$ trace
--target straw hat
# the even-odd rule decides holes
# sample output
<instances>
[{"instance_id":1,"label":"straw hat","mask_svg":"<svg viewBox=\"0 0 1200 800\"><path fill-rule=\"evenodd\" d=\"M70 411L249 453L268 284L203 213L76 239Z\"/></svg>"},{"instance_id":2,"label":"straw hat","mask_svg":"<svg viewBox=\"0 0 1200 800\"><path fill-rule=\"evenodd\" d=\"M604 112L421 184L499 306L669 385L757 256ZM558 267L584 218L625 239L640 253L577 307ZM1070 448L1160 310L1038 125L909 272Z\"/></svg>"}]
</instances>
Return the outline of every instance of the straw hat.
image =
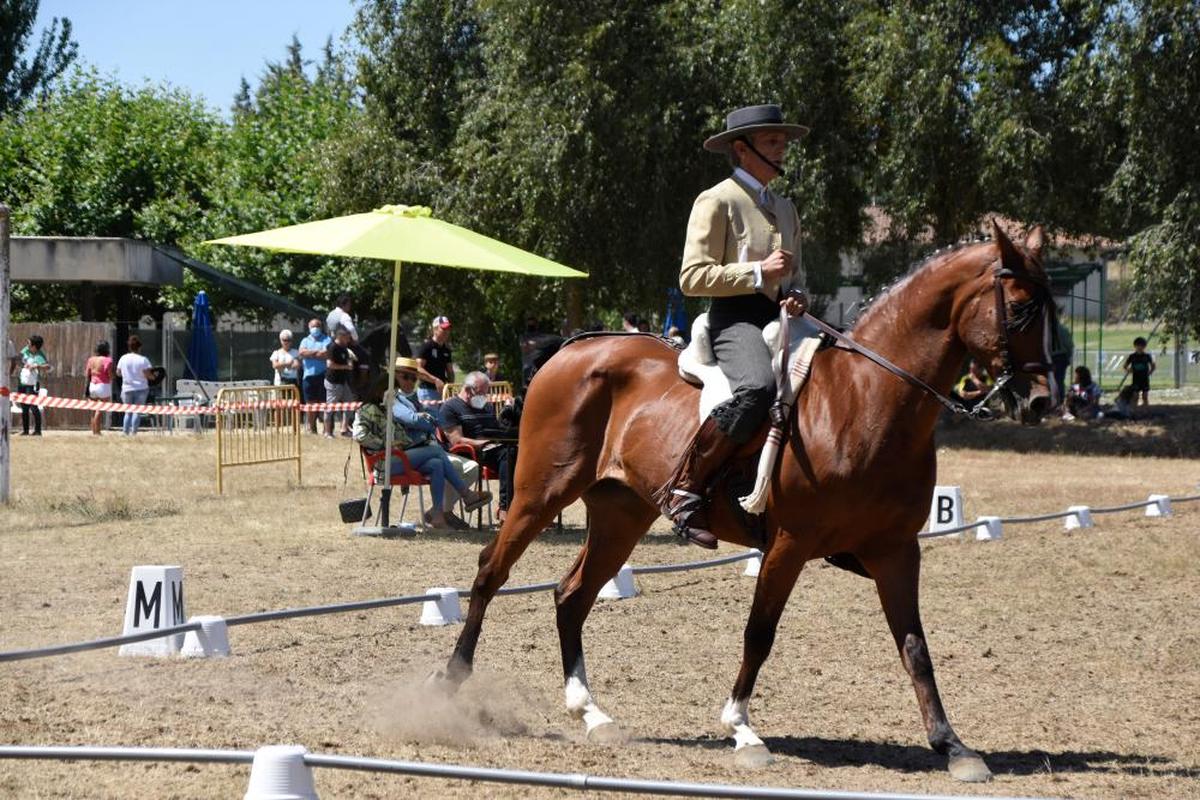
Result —
<instances>
[{"instance_id":1,"label":"straw hat","mask_svg":"<svg viewBox=\"0 0 1200 800\"><path fill-rule=\"evenodd\" d=\"M416 359L402 356L398 356L395 360L394 368L398 371L404 371L416 374L421 371L419 363Z\"/></svg>"}]
</instances>

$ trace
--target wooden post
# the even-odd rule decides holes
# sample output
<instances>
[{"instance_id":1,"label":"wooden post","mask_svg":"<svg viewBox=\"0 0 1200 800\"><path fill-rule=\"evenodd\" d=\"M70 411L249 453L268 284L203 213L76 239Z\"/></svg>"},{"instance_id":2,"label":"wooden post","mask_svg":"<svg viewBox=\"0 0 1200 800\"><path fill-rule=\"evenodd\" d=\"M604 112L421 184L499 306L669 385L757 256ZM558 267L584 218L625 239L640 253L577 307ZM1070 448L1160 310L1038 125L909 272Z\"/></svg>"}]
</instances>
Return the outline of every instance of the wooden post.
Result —
<instances>
[{"instance_id":1,"label":"wooden post","mask_svg":"<svg viewBox=\"0 0 1200 800\"><path fill-rule=\"evenodd\" d=\"M0 203L0 353L3 359L3 381L0 385L0 504L7 505L10 501L10 444L11 402L8 394L9 386L10 354L8 350L11 285L10 254L10 211L6 205Z\"/></svg>"}]
</instances>

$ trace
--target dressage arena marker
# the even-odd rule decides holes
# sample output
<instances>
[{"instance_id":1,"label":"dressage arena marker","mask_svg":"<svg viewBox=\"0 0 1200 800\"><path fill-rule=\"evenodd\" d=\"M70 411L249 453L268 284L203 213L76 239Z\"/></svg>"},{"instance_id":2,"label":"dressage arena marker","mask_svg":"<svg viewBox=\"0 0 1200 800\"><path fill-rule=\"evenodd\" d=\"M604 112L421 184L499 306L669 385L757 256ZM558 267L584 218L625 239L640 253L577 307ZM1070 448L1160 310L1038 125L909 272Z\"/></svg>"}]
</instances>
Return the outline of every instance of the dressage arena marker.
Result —
<instances>
[{"instance_id":1,"label":"dressage arena marker","mask_svg":"<svg viewBox=\"0 0 1200 800\"><path fill-rule=\"evenodd\" d=\"M1172 516L1171 499L1168 495L1160 494L1151 494L1147 501L1152 504L1146 506L1145 516L1150 517L1167 517Z\"/></svg>"},{"instance_id":2,"label":"dressage arena marker","mask_svg":"<svg viewBox=\"0 0 1200 800\"><path fill-rule=\"evenodd\" d=\"M636 597L639 593L634 581L633 571L629 564L625 562L619 570L616 576L608 581L600 590L598 597L605 599L626 599Z\"/></svg>"},{"instance_id":3,"label":"dressage arena marker","mask_svg":"<svg viewBox=\"0 0 1200 800\"><path fill-rule=\"evenodd\" d=\"M419 621L422 626L441 626L462 622L462 618L459 589L451 587L434 587L427 590L426 594L436 596L435 600L427 600L423 603L421 616Z\"/></svg>"},{"instance_id":4,"label":"dressage arena marker","mask_svg":"<svg viewBox=\"0 0 1200 800\"><path fill-rule=\"evenodd\" d=\"M1064 520L1064 529L1068 530L1092 528L1094 525L1089 507L1084 505L1075 505L1068 508L1069 515Z\"/></svg>"},{"instance_id":5,"label":"dressage arena marker","mask_svg":"<svg viewBox=\"0 0 1200 800\"><path fill-rule=\"evenodd\" d=\"M961 487L957 486L947 486L937 485L934 490L927 527L930 533L941 532L964 524L964 509Z\"/></svg>"},{"instance_id":6,"label":"dressage arena marker","mask_svg":"<svg viewBox=\"0 0 1200 800\"><path fill-rule=\"evenodd\" d=\"M175 627L184 623L183 573L181 566L143 565L132 568L127 600L123 634L126 636ZM175 633L169 635L123 644L118 653L122 656L166 656L178 653L181 649L183 634Z\"/></svg>"},{"instance_id":7,"label":"dressage arena marker","mask_svg":"<svg viewBox=\"0 0 1200 800\"><path fill-rule=\"evenodd\" d=\"M302 469L301 458L299 396L298 389L292 385L245 387L224 387L217 392L216 405L220 411L216 415L218 492L223 493L223 471L230 467L292 461L296 463L296 482L300 485ZM238 407L250 403L255 407Z\"/></svg>"},{"instance_id":8,"label":"dressage arena marker","mask_svg":"<svg viewBox=\"0 0 1200 800\"><path fill-rule=\"evenodd\" d=\"M432 602L436 605L444 596L441 590L431 590L428 594L385 598L253 613L224 618L226 626L242 625L295 618L382 608L410 604ZM127 635L24 650L0 651L0 663L61 655L105 648L173 636L181 636L187 632L202 630L202 623L193 620L185 624ZM751 549L732 555L692 562L631 567L633 575L680 572L749 560L761 560L761 551ZM1040 516L1003 518L986 516L957 530L918 534L918 538L943 537L978 527L983 540L993 539L992 528L1002 530L1002 523L1014 524L1070 517L1077 512L1065 511ZM533 584L500 588L495 596L523 594L552 590L559 584L555 580ZM1090 508L1090 514L1116 513L1160 504L1158 500L1148 500L1116 506ZM1200 502L1200 494L1172 498L1164 495L1170 503ZM451 589L457 595L470 593L469 589Z\"/></svg>"},{"instance_id":9,"label":"dressage arena marker","mask_svg":"<svg viewBox=\"0 0 1200 800\"><path fill-rule=\"evenodd\" d=\"M200 629L187 632L184 637L180 655L186 658L203 657L225 657L230 655L230 649L225 618L218 616L196 616L189 619L189 623L196 623L200 625Z\"/></svg>"},{"instance_id":10,"label":"dressage arena marker","mask_svg":"<svg viewBox=\"0 0 1200 800\"><path fill-rule=\"evenodd\" d=\"M557 773L309 753L302 745L275 745L260 747L257 751L171 748L0 745L0 759L72 760L251 764L251 782L244 800L317 800L311 768L326 768L447 779L536 786L585 791L602 791L712 798L759 798L763 800L976 800L977 796L885 793L667 781L597 776L581 773ZM990 800L1040 800L1036 798L989 796ZM256 769L262 777L255 781ZM261 753L263 766L259 769Z\"/></svg>"}]
</instances>

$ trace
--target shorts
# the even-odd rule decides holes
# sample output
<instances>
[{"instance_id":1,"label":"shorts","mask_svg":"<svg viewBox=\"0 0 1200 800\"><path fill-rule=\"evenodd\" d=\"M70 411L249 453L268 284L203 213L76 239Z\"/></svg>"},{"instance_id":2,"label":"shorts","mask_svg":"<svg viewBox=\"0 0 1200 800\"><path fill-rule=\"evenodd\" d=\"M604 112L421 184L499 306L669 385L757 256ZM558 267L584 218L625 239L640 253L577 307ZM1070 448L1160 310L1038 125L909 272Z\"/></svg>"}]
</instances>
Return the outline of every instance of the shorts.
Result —
<instances>
[{"instance_id":1,"label":"shorts","mask_svg":"<svg viewBox=\"0 0 1200 800\"><path fill-rule=\"evenodd\" d=\"M1143 392L1147 392L1150 390L1149 377L1134 376L1131 382L1131 386L1136 391Z\"/></svg>"},{"instance_id":2,"label":"shorts","mask_svg":"<svg viewBox=\"0 0 1200 800\"><path fill-rule=\"evenodd\" d=\"M88 395L91 399L102 400L109 400L112 396L112 383L96 383L94 382L89 384Z\"/></svg>"},{"instance_id":3,"label":"shorts","mask_svg":"<svg viewBox=\"0 0 1200 800\"><path fill-rule=\"evenodd\" d=\"M324 385L326 398L326 402L332 403L339 402L354 402L354 395L351 387L349 383L336 384L325 381Z\"/></svg>"}]
</instances>

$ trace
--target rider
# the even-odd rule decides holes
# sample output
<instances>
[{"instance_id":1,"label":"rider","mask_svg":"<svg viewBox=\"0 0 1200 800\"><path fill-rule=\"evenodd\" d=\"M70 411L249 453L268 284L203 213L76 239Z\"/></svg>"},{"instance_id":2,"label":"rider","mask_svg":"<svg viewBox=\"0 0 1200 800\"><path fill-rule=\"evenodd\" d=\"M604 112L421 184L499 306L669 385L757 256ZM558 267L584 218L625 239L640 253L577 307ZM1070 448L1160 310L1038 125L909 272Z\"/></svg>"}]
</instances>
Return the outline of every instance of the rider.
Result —
<instances>
[{"instance_id":1,"label":"rider","mask_svg":"<svg viewBox=\"0 0 1200 800\"><path fill-rule=\"evenodd\" d=\"M705 498L707 484L714 471L761 427L775 397L775 381L762 329L778 316L781 305L791 317L803 314L807 306L803 268L799 262L800 220L792 202L769 191L765 186L784 171L780 165L789 142L808 133L806 126L784 123L780 107L772 104L743 107L727 115L725 130L704 141L705 150L728 154L734 174L699 195L693 206L688 225L679 283L685 295L712 298L708 316L713 352L733 391L731 398L715 407L701 425L659 497L661 511L674 523L677 534L702 547L714 549L718 541L709 529Z\"/></svg>"}]
</instances>

